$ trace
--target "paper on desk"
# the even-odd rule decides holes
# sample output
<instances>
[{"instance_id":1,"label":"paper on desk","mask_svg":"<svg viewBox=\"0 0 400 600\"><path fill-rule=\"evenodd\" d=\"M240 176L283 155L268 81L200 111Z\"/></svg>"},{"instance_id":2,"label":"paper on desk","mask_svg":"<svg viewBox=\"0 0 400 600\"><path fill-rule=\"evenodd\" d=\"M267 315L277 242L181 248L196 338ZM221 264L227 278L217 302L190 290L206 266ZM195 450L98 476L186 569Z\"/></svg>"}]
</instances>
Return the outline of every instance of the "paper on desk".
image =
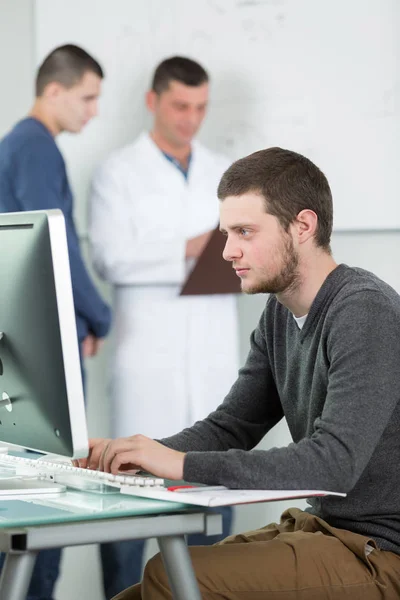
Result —
<instances>
[{"instance_id":1,"label":"paper on desk","mask_svg":"<svg viewBox=\"0 0 400 600\"><path fill-rule=\"evenodd\" d=\"M210 507L261 502L332 495L342 497L346 497L345 493L315 490L246 490L232 489L216 490L211 487L210 491L207 491L207 486L201 488L201 491L196 491L195 487L192 491L185 490L185 493L160 489L142 488L131 486L121 486L120 493L131 495L162 500Z\"/></svg>"}]
</instances>

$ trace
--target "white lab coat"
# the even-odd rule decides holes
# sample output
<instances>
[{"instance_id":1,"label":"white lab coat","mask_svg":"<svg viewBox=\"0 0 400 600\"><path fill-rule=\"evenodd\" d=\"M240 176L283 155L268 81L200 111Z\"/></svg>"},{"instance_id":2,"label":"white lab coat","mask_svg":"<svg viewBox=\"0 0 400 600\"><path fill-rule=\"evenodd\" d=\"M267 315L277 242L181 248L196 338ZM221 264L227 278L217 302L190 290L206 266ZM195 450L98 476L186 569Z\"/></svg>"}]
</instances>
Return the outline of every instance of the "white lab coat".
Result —
<instances>
[{"instance_id":1,"label":"white lab coat","mask_svg":"<svg viewBox=\"0 0 400 600\"><path fill-rule=\"evenodd\" d=\"M235 295L179 296L179 291L188 267L185 257L186 241L213 228L218 224L218 202L216 191L221 176L230 162L194 141L188 179L161 152L147 133L142 133L134 143L114 153L97 171L94 177L89 205L89 235L94 265L99 275L114 286L114 349L111 368L112 435L124 436L140 433L157 438L173 434L206 416L221 403L237 376L238 358L238 331Z\"/></svg>"}]
</instances>

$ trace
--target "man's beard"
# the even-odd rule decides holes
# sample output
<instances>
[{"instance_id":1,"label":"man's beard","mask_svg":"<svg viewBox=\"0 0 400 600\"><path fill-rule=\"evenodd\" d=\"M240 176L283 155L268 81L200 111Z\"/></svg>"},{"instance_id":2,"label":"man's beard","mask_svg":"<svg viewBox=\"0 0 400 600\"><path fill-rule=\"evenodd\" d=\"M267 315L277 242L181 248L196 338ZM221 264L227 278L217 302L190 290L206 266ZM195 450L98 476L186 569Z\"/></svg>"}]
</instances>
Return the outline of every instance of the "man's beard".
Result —
<instances>
[{"instance_id":1,"label":"man's beard","mask_svg":"<svg viewBox=\"0 0 400 600\"><path fill-rule=\"evenodd\" d=\"M275 294L292 291L296 289L299 283L299 272L298 274L299 257L294 248L292 239L289 234L284 240L282 256L283 267L279 273L272 278L266 278L263 280L256 283L251 287L243 290L246 294L268 293Z\"/></svg>"}]
</instances>

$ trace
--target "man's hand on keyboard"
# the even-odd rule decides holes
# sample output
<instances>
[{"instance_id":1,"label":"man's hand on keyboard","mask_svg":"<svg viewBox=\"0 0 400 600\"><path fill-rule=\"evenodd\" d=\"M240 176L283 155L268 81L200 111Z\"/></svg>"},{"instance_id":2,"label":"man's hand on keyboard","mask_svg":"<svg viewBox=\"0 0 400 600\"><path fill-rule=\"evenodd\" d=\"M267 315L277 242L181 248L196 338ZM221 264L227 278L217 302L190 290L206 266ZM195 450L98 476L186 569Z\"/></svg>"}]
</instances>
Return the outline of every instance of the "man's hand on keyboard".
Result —
<instances>
[{"instance_id":1,"label":"man's hand on keyboard","mask_svg":"<svg viewBox=\"0 0 400 600\"><path fill-rule=\"evenodd\" d=\"M176 480L183 479L184 453L173 450L143 435L136 435L113 440L101 438L89 439L89 458L77 460L78 466L86 467L116 474L122 471L138 469L147 471L158 477Z\"/></svg>"}]
</instances>

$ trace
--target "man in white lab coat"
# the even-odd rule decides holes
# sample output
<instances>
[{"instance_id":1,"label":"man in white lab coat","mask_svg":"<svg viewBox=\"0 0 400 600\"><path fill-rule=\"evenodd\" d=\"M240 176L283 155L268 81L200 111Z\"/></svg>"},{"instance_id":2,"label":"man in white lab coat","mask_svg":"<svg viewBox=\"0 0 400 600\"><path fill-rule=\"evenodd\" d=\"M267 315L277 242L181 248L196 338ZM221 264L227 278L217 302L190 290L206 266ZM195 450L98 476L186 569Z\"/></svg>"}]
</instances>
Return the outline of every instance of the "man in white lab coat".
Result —
<instances>
[{"instance_id":1,"label":"man in white lab coat","mask_svg":"<svg viewBox=\"0 0 400 600\"><path fill-rule=\"evenodd\" d=\"M201 253L218 221L217 184L230 163L226 158L209 150L193 139L203 120L207 107L209 86L207 72L197 63L185 57L173 57L162 62L155 71L151 87L146 96L147 107L154 117L152 130L141 134L136 141L114 153L97 170L93 182L89 207L89 233L94 265L100 276L114 286L114 350L111 370L112 436L130 436L133 430L154 438L169 436L203 418L216 408L236 378L238 358L238 337L235 296L228 295L178 296L187 273ZM125 552L115 562L115 555L110 560L131 571L132 583L140 579L144 541L115 545L115 553ZM232 518L231 509L222 509L224 520L223 538L229 533ZM198 545L217 541L220 537L191 536L189 542ZM112 544L101 550L113 554Z\"/></svg>"}]
</instances>

